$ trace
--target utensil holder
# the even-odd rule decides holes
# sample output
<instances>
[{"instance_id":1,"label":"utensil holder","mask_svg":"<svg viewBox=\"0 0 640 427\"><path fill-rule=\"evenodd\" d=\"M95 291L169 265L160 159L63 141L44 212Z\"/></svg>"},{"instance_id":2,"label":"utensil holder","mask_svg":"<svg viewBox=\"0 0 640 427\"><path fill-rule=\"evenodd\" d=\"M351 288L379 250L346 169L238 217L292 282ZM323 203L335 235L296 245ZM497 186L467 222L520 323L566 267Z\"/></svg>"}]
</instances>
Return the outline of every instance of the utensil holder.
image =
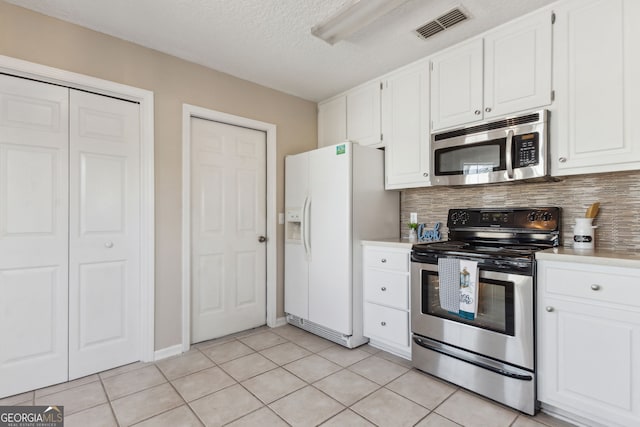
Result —
<instances>
[{"instance_id":1,"label":"utensil holder","mask_svg":"<svg viewBox=\"0 0 640 427\"><path fill-rule=\"evenodd\" d=\"M594 249L595 245L595 228L598 227L592 225L593 218L575 218L576 224L572 227L574 228L573 243L573 249Z\"/></svg>"}]
</instances>

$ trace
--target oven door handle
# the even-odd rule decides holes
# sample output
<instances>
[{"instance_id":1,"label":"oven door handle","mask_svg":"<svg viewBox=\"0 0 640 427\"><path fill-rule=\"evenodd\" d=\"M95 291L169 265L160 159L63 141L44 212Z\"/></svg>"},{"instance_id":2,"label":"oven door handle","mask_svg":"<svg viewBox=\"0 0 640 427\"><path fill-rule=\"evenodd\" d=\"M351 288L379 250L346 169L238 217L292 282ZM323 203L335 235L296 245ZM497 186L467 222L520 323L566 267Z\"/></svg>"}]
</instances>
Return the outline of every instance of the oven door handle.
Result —
<instances>
[{"instance_id":1,"label":"oven door handle","mask_svg":"<svg viewBox=\"0 0 640 427\"><path fill-rule=\"evenodd\" d=\"M448 349L438 343L434 342L432 345L430 340L415 336L413 338L414 343L429 350L457 359L488 370L503 376L519 380L528 381L532 381L534 376L530 375L517 373L500 367L490 365L479 360L471 360L463 355L462 351L458 352L453 349Z\"/></svg>"},{"instance_id":2,"label":"oven door handle","mask_svg":"<svg viewBox=\"0 0 640 427\"><path fill-rule=\"evenodd\" d=\"M509 179L513 179L514 175L513 164L513 141L514 133L512 129L507 132L506 143L506 161L507 175Z\"/></svg>"}]
</instances>

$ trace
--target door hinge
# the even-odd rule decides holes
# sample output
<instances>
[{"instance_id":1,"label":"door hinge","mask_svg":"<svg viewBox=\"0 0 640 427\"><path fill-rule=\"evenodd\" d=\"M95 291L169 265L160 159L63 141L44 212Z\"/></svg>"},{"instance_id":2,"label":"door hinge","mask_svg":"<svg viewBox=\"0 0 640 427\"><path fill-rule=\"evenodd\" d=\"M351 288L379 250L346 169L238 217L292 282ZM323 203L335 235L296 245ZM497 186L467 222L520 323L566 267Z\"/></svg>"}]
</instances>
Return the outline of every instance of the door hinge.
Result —
<instances>
[{"instance_id":1,"label":"door hinge","mask_svg":"<svg viewBox=\"0 0 640 427\"><path fill-rule=\"evenodd\" d=\"M383 90L383 82L380 82L380 90Z\"/></svg>"},{"instance_id":2,"label":"door hinge","mask_svg":"<svg viewBox=\"0 0 640 427\"><path fill-rule=\"evenodd\" d=\"M552 12L551 17L551 23L554 24L555 24L556 20L556 16L555 12Z\"/></svg>"},{"instance_id":3,"label":"door hinge","mask_svg":"<svg viewBox=\"0 0 640 427\"><path fill-rule=\"evenodd\" d=\"M551 101L553 102L555 99L555 90L552 90L551 93Z\"/></svg>"},{"instance_id":4,"label":"door hinge","mask_svg":"<svg viewBox=\"0 0 640 427\"><path fill-rule=\"evenodd\" d=\"M430 70L433 71L433 62L430 62Z\"/></svg>"},{"instance_id":5,"label":"door hinge","mask_svg":"<svg viewBox=\"0 0 640 427\"><path fill-rule=\"evenodd\" d=\"M380 136L380 141L381 141L385 140L383 138L383 133L381 133Z\"/></svg>"}]
</instances>

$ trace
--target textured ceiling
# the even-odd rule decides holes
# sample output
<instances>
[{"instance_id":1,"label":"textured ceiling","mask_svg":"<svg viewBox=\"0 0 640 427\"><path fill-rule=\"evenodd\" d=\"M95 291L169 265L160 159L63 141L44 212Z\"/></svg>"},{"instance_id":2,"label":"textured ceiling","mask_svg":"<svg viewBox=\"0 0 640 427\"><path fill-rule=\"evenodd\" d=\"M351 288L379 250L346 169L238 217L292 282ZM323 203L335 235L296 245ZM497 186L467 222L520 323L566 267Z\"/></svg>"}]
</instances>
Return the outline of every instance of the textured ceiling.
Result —
<instances>
[{"instance_id":1,"label":"textured ceiling","mask_svg":"<svg viewBox=\"0 0 640 427\"><path fill-rule=\"evenodd\" d=\"M318 101L437 51L549 3L554 0L410 0L370 25L332 46L312 36L309 29L341 8L349 0L5 0L5 1L191 61L265 86L313 101ZM461 6L471 15L470 19L425 41L415 36L413 30L456 6Z\"/></svg>"}]
</instances>

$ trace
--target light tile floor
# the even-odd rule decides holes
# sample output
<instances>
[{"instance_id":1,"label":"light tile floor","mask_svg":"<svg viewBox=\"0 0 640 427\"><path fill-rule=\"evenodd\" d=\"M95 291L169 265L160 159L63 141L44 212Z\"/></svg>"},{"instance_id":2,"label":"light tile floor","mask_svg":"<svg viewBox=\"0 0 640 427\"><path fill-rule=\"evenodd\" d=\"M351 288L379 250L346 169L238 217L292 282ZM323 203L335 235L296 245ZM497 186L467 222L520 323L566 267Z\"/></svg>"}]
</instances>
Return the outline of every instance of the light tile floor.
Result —
<instances>
[{"instance_id":1,"label":"light tile floor","mask_svg":"<svg viewBox=\"0 0 640 427\"><path fill-rule=\"evenodd\" d=\"M544 414L530 417L411 368L410 362L367 345L350 350L287 324L275 329L264 327L220 339L197 344L187 353L153 363L135 363L66 383L2 399L0 405L65 405L65 427L158 426L316 426L393 426L448 427L452 426L481 427L566 427L571 425Z\"/></svg>"}]
</instances>

